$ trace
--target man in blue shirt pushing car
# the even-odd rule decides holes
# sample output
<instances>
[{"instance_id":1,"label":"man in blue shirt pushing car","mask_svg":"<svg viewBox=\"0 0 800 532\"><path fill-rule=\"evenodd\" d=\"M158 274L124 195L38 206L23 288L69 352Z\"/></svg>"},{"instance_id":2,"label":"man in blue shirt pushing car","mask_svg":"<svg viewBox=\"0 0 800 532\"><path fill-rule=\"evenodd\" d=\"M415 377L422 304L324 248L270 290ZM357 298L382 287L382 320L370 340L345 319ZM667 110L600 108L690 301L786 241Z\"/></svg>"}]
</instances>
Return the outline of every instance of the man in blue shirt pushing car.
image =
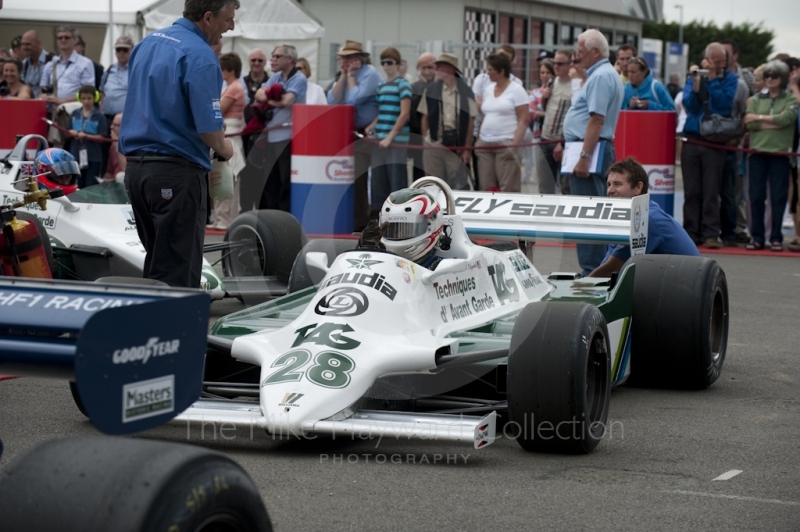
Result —
<instances>
[{"instance_id":1,"label":"man in blue shirt pushing car","mask_svg":"<svg viewBox=\"0 0 800 532\"><path fill-rule=\"evenodd\" d=\"M646 249L646 254L665 254L699 256L697 247L680 224L651 199L649 203L648 230ZM612 165L608 170L607 185L607 197L631 198L648 193L648 177L644 169L635 159L629 157ZM590 277L610 277L612 273L618 272L630 257L630 247L626 245L610 245L602 264L590 273Z\"/></svg>"}]
</instances>

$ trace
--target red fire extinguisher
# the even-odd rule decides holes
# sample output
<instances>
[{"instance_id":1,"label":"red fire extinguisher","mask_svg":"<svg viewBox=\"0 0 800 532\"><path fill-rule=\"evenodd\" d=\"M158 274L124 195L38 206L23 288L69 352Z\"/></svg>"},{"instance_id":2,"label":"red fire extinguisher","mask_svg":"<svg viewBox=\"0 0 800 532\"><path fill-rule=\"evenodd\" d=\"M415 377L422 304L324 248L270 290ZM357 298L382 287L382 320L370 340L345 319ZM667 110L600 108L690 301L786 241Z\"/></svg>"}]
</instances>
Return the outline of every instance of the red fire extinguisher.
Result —
<instances>
[{"instance_id":1,"label":"red fire extinguisher","mask_svg":"<svg viewBox=\"0 0 800 532\"><path fill-rule=\"evenodd\" d=\"M43 244L42 238L35 224L27 221L17 219L13 211L2 212L3 224L3 229L0 235L0 261L5 276L52 279L52 276ZM7 213L11 215L7 221Z\"/></svg>"},{"instance_id":2,"label":"red fire extinguisher","mask_svg":"<svg viewBox=\"0 0 800 532\"><path fill-rule=\"evenodd\" d=\"M43 243L43 238L47 235L41 235L34 223L17 219L15 209L30 203L38 203L41 209L46 209L46 200L62 196L64 191L58 190L43 190L38 188L33 179L29 179L29 192L25 194L23 200L0 207L0 221L2 221L2 232L0 232L0 266L2 273L7 276L52 279L52 275Z\"/></svg>"}]
</instances>

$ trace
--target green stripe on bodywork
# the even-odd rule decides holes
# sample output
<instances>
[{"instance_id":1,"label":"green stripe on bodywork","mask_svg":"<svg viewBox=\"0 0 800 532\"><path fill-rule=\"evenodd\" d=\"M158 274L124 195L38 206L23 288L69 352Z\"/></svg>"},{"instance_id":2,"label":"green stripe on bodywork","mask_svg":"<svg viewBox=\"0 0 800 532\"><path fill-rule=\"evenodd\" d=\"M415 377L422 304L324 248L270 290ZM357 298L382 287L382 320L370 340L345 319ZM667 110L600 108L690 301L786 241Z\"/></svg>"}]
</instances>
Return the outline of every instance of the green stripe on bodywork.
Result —
<instances>
[{"instance_id":1,"label":"green stripe on bodywork","mask_svg":"<svg viewBox=\"0 0 800 532\"><path fill-rule=\"evenodd\" d=\"M618 373L620 369L620 365L622 361L626 343L627 336L631 321L630 317L623 318L623 325L621 331L613 368L611 373L612 377L612 383L619 379L620 375Z\"/></svg>"},{"instance_id":2,"label":"green stripe on bodywork","mask_svg":"<svg viewBox=\"0 0 800 532\"><path fill-rule=\"evenodd\" d=\"M618 279L617 283L608 298L607 302L598 306L606 319L606 323L610 323L626 317L632 316L632 306L634 287L635 265L631 263L621 270Z\"/></svg>"}]
</instances>

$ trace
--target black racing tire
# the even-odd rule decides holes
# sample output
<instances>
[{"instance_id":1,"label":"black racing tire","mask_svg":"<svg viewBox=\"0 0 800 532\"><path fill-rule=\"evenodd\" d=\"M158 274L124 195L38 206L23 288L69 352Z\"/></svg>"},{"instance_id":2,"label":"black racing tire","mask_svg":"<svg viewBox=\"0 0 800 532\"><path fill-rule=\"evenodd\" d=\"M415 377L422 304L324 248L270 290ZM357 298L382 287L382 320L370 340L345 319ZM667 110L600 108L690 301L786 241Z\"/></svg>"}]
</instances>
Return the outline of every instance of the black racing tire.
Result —
<instances>
[{"instance_id":1,"label":"black racing tire","mask_svg":"<svg viewBox=\"0 0 800 532\"><path fill-rule=\"evenodd\" d=\"M89 417L78 391L77 385L74 381L70 381L69 384L70 391L74 401L78 409L85 417Z\"/></svg>"},{"instance_id":2,"label":"black racing tire","mask_svg":"<svg viewBox=\"0 0 800 532\"><path fill-rule=\"evenodd\" d=\"M327 254L329 266L337 256L344 252L353 250L358 244L358 240L352 239L315 239L308 242L302 249L295 259L288 282L288 293L293 293L298 291L318 284L324 277L324 273L316 268L309 269L306 261L306 257L309 252L323 252Z\"/></svg>"},{"instance_id":3,"label":"black racing tire","mask_svg":"<svg viewBox=\"0 0 800 532\"><path fill-rule=\"evenodd\" d=\"M282 283L287 283L296 257L308 240L299 222L289 213L278 210L244 211L231 223L223 239L228 242L247 241L251 244L241 247L235 247L225 252L222 264L224 275L230 277L261 276L276 276Z\"/></svg>"},{"instance_id":4,"label":"black racing tire","mask_svg":"<svg viewBox=\"0 0 800 532\"><path fill-rule=\"evenodd\" d=\"M4 532L41 531L81 532L88 531L142 532L160 530L188 530L197 532L272 531L271 523L256 486L240 466L221 453L189 445L123 438L93 436L42 442L20 454L0 474L0 510Z\"/></svg>"},{"instance_id":5,"label":"black racing tire","mask_svg":"<svg viewBox=\"0 0 800 532\"><path fill-rule=\"evenodd\" d=\"M591 452L605 435L610 399L610 361L607 326L603 315L596 306L584 303L548 302L535 302L527 305L518 316L512 332L507 369L507 392L509 419L517 436L517 442L527 451L575 454Z\"/></svg>"},{"instance_id":6,"label":"black racing tire","mask_svg":"<svg viewBox=\"0 0 800 532\"><path fill-rule=\"evenodd\" d=\"M39 219L34 215L17 209L16 214L17 220L26 221L35 225L41 237L45 255L52 275L56 272L57 264L54 258L52 247L47 231Z\"/></svg>"},{"instance_id":7,"label":"black racing tire","mask_svg":"<svg viewBox=\"0 0 800 532\"><path fill-rule=\"evenodd\" d=\"M699 390L707 388L719 378L726 353L729 323L729 302L726 275L715 261L707 258L675 255L644 255L631 259L636 264L633 303L631 359L628 383L634 386Z\"/></svg>"}]
</instances>

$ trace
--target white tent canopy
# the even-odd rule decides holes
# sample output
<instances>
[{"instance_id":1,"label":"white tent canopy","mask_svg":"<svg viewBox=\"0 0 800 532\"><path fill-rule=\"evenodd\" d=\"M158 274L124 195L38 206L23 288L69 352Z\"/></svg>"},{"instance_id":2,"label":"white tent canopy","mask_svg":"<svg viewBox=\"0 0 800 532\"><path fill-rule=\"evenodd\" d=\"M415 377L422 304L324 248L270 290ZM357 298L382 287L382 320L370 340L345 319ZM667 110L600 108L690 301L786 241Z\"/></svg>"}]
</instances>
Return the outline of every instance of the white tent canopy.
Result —
<instances>
[{"instance_id":1,"label":"white tent canopy","mask_svg":"<svg viewBox=\"0 0 800 532\"><path fill-rule=\"evenodd\" d=\"M185 0L107 0L82 0L75 6L66 11L64 0L4 0L0 20L28 20L37 22L97 24L104 24L108 26L100 61L107 67L115 60L112 51L113 41L121 35L129 35L136 43L148 33L173 24L176 19L182 16ZM236 28L223 36L223 51L237 51L247 66L246 57L253 48L261 48L268 55L276 45L289 42L297 47L299 56L307 58L316 74L319 54L319 40L325 32L322 24L293 0L257 0L253 2L243 2L235 18Z\"/></svg>"}]
</instances>

